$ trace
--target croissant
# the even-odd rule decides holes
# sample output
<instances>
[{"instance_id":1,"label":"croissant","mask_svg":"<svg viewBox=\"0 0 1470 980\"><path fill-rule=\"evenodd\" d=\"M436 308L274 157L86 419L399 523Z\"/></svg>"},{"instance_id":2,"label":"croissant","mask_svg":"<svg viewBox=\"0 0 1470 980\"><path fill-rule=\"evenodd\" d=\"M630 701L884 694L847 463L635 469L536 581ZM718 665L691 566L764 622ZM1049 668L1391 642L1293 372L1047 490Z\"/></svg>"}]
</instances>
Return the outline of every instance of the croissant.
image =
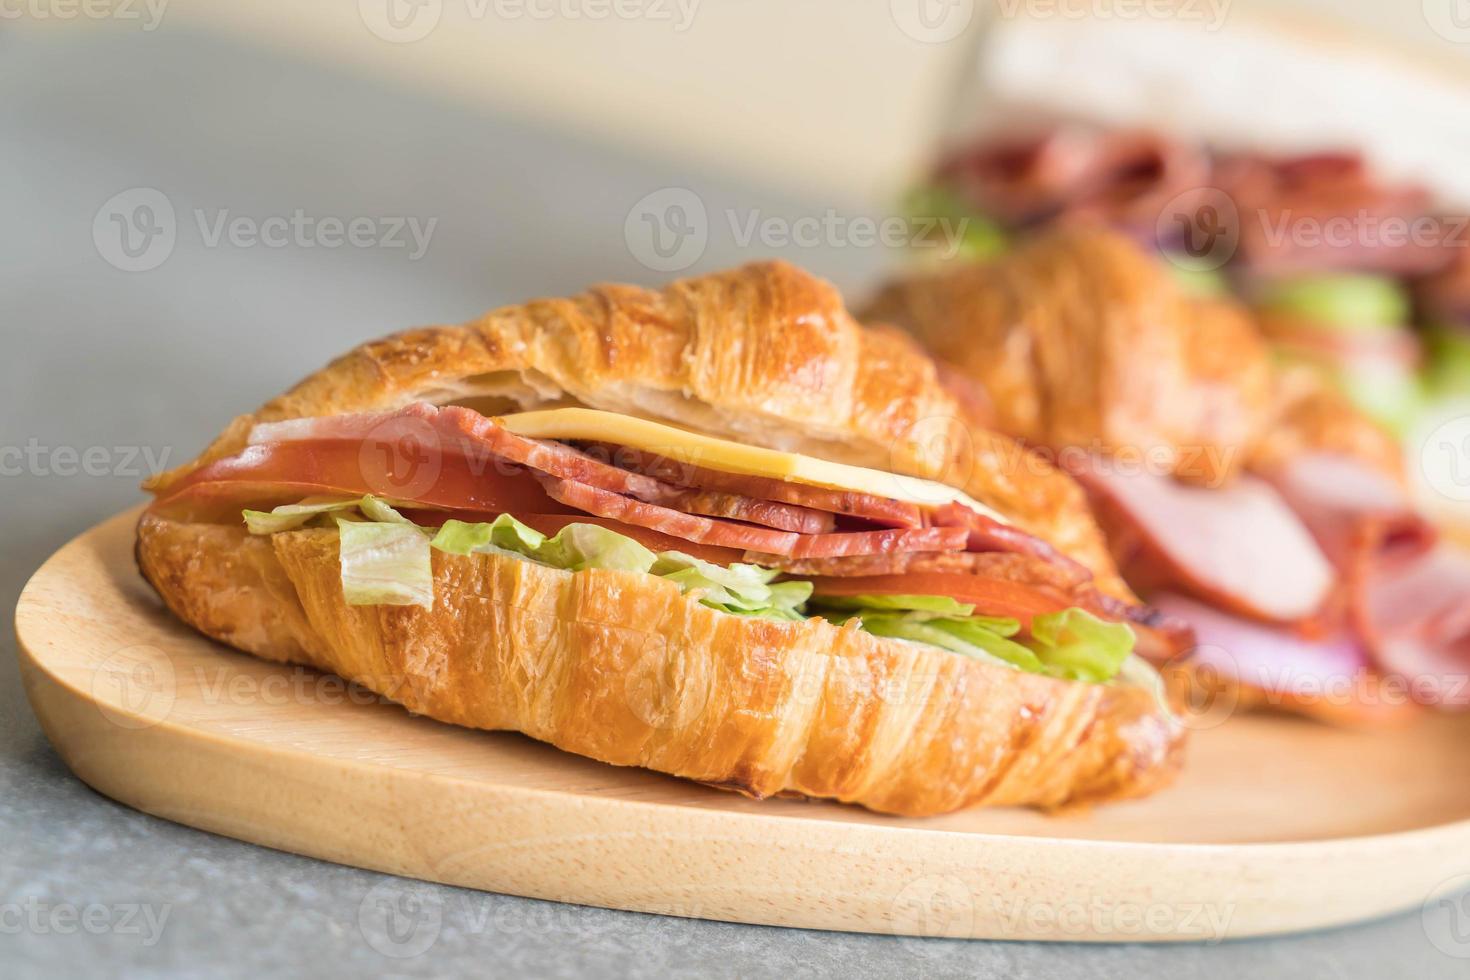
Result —
<instances>
[{"instance_id":1,"label":"croissant","mask_svg":"<svg viewBox=\"0 0 1470 980\"><path fill-rule=\"evenodd\" d=\"M1164 265L1121 234L1092 227L1072 227L1044 233L999 261L948 268L899 278L883 287L860 316L865 322L899 325L980 389L969 400L990 406L989 422L998 430L1041 446L1154 454L1180 480L1216 487L1250 466L1272 464L1288 453L1314 450L1345 452L1387 475L1400 476L1403 456L1394 439L1311 372L1275 370L1265 341L1245 310L1229 300L1190 296L1175 285Z\"/></svg>"},{"instance_id":2,"label":"croissant","mask_svg":"<svg viewBox=\"0 0 1470 980\"><path fill-rule=\"evenodd\" d=\"M1271 380L1266 347L1248 318L1232 305L1188 297L1168 283L1162 266L1121 234L1080 226L1051 232L999 261L943 269L898 279L881 290L862 314L865 322L898 324L985 392L995 428L1040 446L1146 453L1183 480L1209 485L1226 481L1244 462L1236 450L1263 430L1271 414Z\"/></svg>"},{"instance_id":3,"label":"croissant","mask_svg":"<svg viewBox=\"0 0 1470 980\"><path fill-rule=\"evenodd\" d=\"M568 571L497 553L432 554L433 605L349 605L343 594L337 530L317 526L256 537L234 521L206 518L169 506L181 486L245 451L256 424L397 409L418 402L468 406L486 414L576 404L674 423L684 429L951 484L1088 568L1096 586L1119 602L1135 601L1117 575L1079 489L1068 477L1006 438L982 429L938 381L934 363L898 332L861 329L831 286L785 263L764 263L672 284L660 291L617 285L496 310L469 324L413 330L363 345L228 427L200 457L149 482L159 501L139 521L137 555L141 571L177 616L210 637L262 657L330 670L436 720L484 729L516 731L607 763L645 767L758 797L791 794L856 803L883 812L922 816L982 804L1063 805L1146 794L1171 780L1180 764L1184 729L1144 686L1069 682L819 620L777 621L721 613L655 575L604 568Z\"/></svg>"},{"instance_id":4,"label":"croissant","mask_svg":"<svg viewBox=\"0 0 1470 980\"><path fill-rule=\"evenodd\" d=\"M915 274L884 287L863 317L904 327L953 367L968 402L986 407L996 428L1045 448L1085 484L1124 576L1157 607L1188 620L1227 673L1277 704L1352 723L1380 723L1405 717L1415 703L1384 695L1378 685L1384 677L1419 685L1418 701L1449 705L1467 648L1464 621L1454 614L1470 597L1470 559L1438 543L1435 530L1414 508L1406 492L1402 451L1396 440L1312 370L1277 366L1250 315L1230 300L1192 296L1182 289L1163 263L1114 231L1077 227L1044 232L993 262ZM1334 700L1320 692L1333 687L1348 693Z\"/></svg>"}]
</instances>

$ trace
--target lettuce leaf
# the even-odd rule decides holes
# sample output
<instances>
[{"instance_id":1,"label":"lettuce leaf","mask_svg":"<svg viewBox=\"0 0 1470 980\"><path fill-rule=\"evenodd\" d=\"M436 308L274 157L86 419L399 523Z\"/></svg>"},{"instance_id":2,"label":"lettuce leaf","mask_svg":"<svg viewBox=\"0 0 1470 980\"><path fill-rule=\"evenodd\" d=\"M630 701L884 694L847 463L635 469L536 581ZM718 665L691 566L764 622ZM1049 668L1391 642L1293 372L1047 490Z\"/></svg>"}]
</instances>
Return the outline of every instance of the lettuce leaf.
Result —
<instances>
[{"instance_id":1,"label":"lettuce leaf","mask_svg":"<svg viewBox=\"0 0 1470 980\"><path fill-rule=\"evenodd\" d=\"M656 554L631 538L596 524L570 523L550 539L505 514L492 522L472 524L454 520L447 521L432 541L433 547L450 553L493 552L510 553L561 569L575 571L590 568L608 568L649 573L674 581L685 594L695 594L702 603L730 614L792 620L806 619L799 609L813 589L809 582L770 583L781 573L773 569L738 563L723 567L674 550Z\"/></svg>"},{"instance_id":2,"label":"lettuce leaf","mask_svg":"<svg viewBox=\"0 0 1470 980\"><path fill-rule=\"evenodd\" d=\"M1117 674L1132 650L1135 640L1132 630L1125 624L1104 621L1079 608L1073 607L1060 612L1035 616L1032 621L1030 646L1050 675L1067 679L1101 682L1111 679Z\"/></svg>"},{"instance_id":3,"label":"lettuce leaf","mask_svg":"<svg viewBox=\"0 0 1470 980\"><path fill-rule=\"evenodd\" d=\"M799 609L812 592L811 582L795 581L771 584L780 571L751 564L735 563L728 566L720 566L677 551L659 553L651 569L652 573L675 582L686 593L697 593L701 602L727 613L788 620L799 620L807 618Z\"/></svg>"},{"instance_id":4,"label":"lettuce leaf","mask_svg":"<svg viewBox=\"0 0 1470 980\"><path fill-rule=\"evenodd\" d=\"M1105 622L1077 607L1033 618L1029 637L1020 637L1021 623L1013 618L972 615L973 606L942 597L916 596L868 596L838 597L820 596L811 602L818 613L839 624L856 620L860 628L875 634L922 642L990 662L1000 662L1019 669L1069 679L1103 682L1114 678L1134 646L1135 637L1127 625Z\"/></svg>"},{"instance_id":5,"label":"lettuce leaf","mask_svg":"<svg viewBox=\"0 0 1470 980\"><path fill-rule=\"evenodd\" d=\"M464 555L476 552L511 554L564 570L576 571L591 568L605 568L647 572L656 558L651 551L632 539L599 525L576 523L566 525L551 539L505 513L488 523L468 523L456 520L446 521L432 541L433 547L449 553Z\"/></svg>"},{"instance_id":6,"label":"lettuce leaf","mask_svg":"<svg viewBox=\"0 0 1470 980\"><path fill-rule=\"evenodd\" d=\"M860 628L873 634L925 643L980 660L1033 672L1042 672L1042 664L1027 647L990 630L982 622L967 622L965 618L940 619L936 618L925 619L909 614L880 612L860 614Z\"/></svg>"},{"instance_id":7,"label":"lettuce leaf","mask_svg":"<svg viewBox=\"0 0 1470 980\"><path fill-rule=\"evenodd\" d=\"M446 520L430 542L432 547L443 552L460 555L489 550L510 551L524 555L534 554L544 541L546 536L503 513L492 523L469 523L454 519Z\"/></svg>"},{"instance_id":8,"label":"lettuce leaf","mask_svg":"<svg viewBox=\"0 0 1470 980\"><path fill-rule=\"evenodd\" d=\"M914 188L904 199L904 211L919 233L959 235L958 243L919 243L917 247L949 246L953 252L964 259L977 260L989 259L1010 250L1010 237L1001 224L971 207L952 189L936 183Z\"/></svg>"},{"instance_id":9,"label":"lettuce leaf","mask_svg":"<svg viewBox=\"0 0 1470 980\"><path fill-rule=\"evenodd\" d=\"M1295 316L1318 325L1345 330L1379 332L1395 330L1408 322L1411 312L1411 301L1407 289L1397 277L1363 273L1305 275L1278 280L1263 287L1256 298L1257 305L1267 311Z\"/></svg>"},{"instance_id":10,"label":"lettuce leaf","mask_svg":"<svg viewBox=\"0 0 1470 980\"><path fill-rule=\"evenodd\" d=\"M298 528L319 516L350 509L358 509L362 498L344 499L327 499L316 501L307 500L297 504L279 506L268 512L247 509L243 511L243 518L249 532L258 535L266 535Z\"/></svg>"},{"instance_id":11,"label":"lettuce leaf","mask_svg":"<svg viewBox=\"0 0 1470 980\"><path fill-rule=\"evenodd\" d=\"M343 498L331 497L309 498L297 504L279 506L268 512L244 510L243 515L248 531L253 534L264 535L300 528L318 517L330 515L336 518L356 518L356 511L372 522L412 524L388 503L371 495L361 497Z\"/></svg>"},{"instance_id":12,"label":"lettuce leaf","mask_svg":"<svg viewBox=\"0 0 1470 980\"><path fill-rule=\"evenodd\" d=\"M341 580L345 600L351 605L415 605L430 609L433 605L433 581L429 539L422 529L408 522L357 521L338 519Z\"/></svg>"},{"instance_id":13,"label":"lettuce leaf","mask_svg":"<svg viewBox=\"0 0 1470 980\"><path fill-rule=\"evenodd\" d=\"M977 659L1062 678L1098 682L1114 679L1129 660L1135 637L1126 625L1103 621L1077 608L1033 618L1029 637L1020 637L1021 623L1013 618L973 615L974 606L943 596L905 595L812 596L812 583L799 580L776 582L781 571L743 562L721 566L675 550L656 554L633 539L597 524L569 523L551 538L504 513L491 522L471 523L448 519L434 534L411 523L384 500L367 495L361 498L309 500L264 512L246 511L244 516L251 533L264 534L293 529L330 514L339 531L343 592L349 604L433 605L432 549L460 556L479 552L511 555L568 571L600 568L649 573L673 581L682 592L725 614L798 621L808 617L804 608L810 599L814 613L838 624L854 621L869 633L928 644ZM1132 668L1121 680L1148 679L1142 671Z\"/></svg>"},{"instance_id":14,"label":"lettuce leaf","mask_svg":"<svg viewBox=\"0 0 1470 980\"><path fill-rule=\"evenodd\" d=\"M822 596L816 601L822 606L835 609L920 611L949 616L967 616L973 613L973 605L962 603L948 596L938 596L894 594L887 595Z\"/></svg>"},{"instance_id":15,"label":"lettuce leaf","mask_svg":"<svg viewBox=\"0 0 1470 980\"><path fill-rule=\"evenodd\" d=\"M646 572L655 564L655 556L653 552L631 538L596 524L573 523L567 525L537 549L535 557L553 567L573 571L595 568Z\"/></svg>"}]
</instances>

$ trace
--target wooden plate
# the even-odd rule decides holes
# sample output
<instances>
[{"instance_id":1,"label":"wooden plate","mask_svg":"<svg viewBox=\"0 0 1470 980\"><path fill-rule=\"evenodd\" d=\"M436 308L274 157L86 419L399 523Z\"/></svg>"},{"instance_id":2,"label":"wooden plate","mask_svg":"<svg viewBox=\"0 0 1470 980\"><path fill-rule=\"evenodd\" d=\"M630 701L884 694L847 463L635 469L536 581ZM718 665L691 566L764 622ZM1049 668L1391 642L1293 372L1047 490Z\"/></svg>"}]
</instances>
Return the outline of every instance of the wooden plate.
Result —
<instances>
[{"instance_id":1,"label":"wooden plate","mask_svg":"<svg viewBox=\"0 0 1470 980\"><path fill-rule=\"evenodd\" d=\"M135 511L117 516L67 544L39 570L22 593L16 618L28 694L46 733L74 773L100 792L151 814L244 840L324 859L457 885L593 905L744 922L899 934L1059 940L1215 939L1323 927L1417 906L1452 884L1453 858L1470 852L1470 719L1433 716L1391 733L1354 734L1282 717L1239 716L1195 733L1185 774L1177 785L1153 798L1056 817L1018 810L982 810L919 821L884 817L848 806L787 800L754 801L653 773L598 764L517 736L463 730L417 717L324 675L262 662L204 639L173 619L139 577L131 560Z\"/></svg>"}]
</instances>

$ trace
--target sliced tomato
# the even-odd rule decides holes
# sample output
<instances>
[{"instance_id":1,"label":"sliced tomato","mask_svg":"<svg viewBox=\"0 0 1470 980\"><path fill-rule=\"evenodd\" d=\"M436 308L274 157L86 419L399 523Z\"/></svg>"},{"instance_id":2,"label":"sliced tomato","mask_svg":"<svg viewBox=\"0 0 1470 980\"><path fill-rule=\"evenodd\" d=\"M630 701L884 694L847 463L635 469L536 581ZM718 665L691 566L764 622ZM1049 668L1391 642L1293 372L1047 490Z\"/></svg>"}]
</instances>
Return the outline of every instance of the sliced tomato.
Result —
<instances>
[{"instance_id":1,"label":"sliced tomato","mask_svg":"<svg viewBox=\"0 0 1470 980\"><path fill-rule=\"evenodd\" d=\"M947 596L961 602L974 605L977 614L1017 618L1027 625L1034 616L1063 610L1078 603L1063 592L1045 587L968 574L917 573L911 574L856 577L817 577L811 579L815 595L847 596L862 595L928 595Z\"/></svg>"},{"instance_id":2,"label":"sliced tomato","mask_svg":"<svg viewBox=\"0 0 1470 980\"><path fill-rule=\"evenodd\" d=\"M468 458L462 453L416 445L410 452L386 443L323 440L273 443L251 446L240 453L201 467L153 505L155 510L195 520L236 520L242 507L264 508L318 494L375 495L394 500L411 500L422 507L500 513L558 513L571 511L550 499L530 473L482 457Z\"/></svg>"}]
</instances>

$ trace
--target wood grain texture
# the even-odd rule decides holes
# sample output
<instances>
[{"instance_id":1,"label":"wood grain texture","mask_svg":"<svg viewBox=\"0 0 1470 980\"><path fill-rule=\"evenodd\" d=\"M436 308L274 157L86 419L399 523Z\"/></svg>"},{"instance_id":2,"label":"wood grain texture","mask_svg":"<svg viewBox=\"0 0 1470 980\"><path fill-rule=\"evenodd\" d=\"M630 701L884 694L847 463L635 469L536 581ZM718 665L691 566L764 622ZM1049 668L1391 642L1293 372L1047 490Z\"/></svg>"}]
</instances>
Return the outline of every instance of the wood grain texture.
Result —
<instances>
[{"instance_id":1,"label":"wood grain texture","mask_svg":"<svg viewBox=\"0 0 1470 980\"><path fill-rule=\"evenodd\" d=\"M72 771L99 791L149 813L225 835L328 860L458 885L578 903L732 921L899 934L1086 941L1208 939L1318 928L1418 906L1451 876L1455 856L1470 853L1470 763L1464 751L1470 720L1434 716L1390 733L1351 734L1280 716L1237 716L1198 731L1180 786L1154 798L1059 816L1007 809L973 811L919 821L885 817L850 807L785 800L752 801L650 772L603 765L512 735L478 733L415 717L325 675L257 660L205 640L173 619L137 576L130 553L135 512L120 515L71 542L42 567L24 591L16 614L23 677L42 726Z\"/></svg>"}]
</instances>

